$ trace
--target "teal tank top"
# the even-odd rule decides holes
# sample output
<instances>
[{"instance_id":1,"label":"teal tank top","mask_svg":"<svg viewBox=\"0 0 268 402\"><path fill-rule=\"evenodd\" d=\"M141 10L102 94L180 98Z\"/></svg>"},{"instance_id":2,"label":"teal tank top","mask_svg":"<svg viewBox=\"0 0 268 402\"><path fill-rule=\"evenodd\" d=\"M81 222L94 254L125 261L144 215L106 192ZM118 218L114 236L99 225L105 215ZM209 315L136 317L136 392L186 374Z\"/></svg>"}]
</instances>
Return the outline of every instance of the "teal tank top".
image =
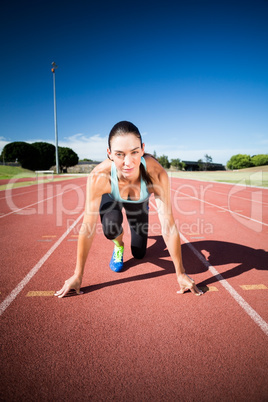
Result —
<instances>
[{"instance_id":1,"label":"teal tank top","mask_svg":"<svg viewBox=\"0 0 268 402\"><path fill-rule=\"evenodd\" d=\"M111 193L108 195L115 200L120 202L135 203L139 203L143 202L147 199L148 199L150 195L147 188L146 183L141 176L140 193L140 198L139 200L135 200L125 199L121 198L118 185L118 180L116 167L114 163L114 161L111 166ZM145 168L146 170L146 163L145 159L141 156L141 162Z\"/></svg>"}]
</instances>

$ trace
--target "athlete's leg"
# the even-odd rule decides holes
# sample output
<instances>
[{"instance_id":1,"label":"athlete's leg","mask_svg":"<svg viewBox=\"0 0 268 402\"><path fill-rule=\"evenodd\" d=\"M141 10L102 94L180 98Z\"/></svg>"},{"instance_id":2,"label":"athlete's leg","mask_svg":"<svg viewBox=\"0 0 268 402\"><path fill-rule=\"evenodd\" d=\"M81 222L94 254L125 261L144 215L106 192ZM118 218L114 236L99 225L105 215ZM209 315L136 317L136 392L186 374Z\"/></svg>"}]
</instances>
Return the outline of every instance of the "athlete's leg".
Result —
<instances>
[{"instance_id":1,"label":"athlete's leg","mask_svg":"<svg viewBox=\"0 0 268 402\"><path fill-rule=\"evenodd\" d=\"M123 236L124 236L124 232L122 230L122 232L117 238L113 239L114 244L119 247L122 246L124 247Z\"/></svg>"},{"instance_id":2,"label":"athlete's leg","mask_svg":"<svg viewBox=\"0 0 268 402\"><path fill-rule=\"evenodd\" d=\"M119 238L119 241L121 241L122 233L123 233L122 222L123 222L122 207L119 203L113 200L108 194L103 194L100 209L100 215L104 234L108 239L113 240Z\"/></svg>"},{"instance_id":3,"label":"athlete's leg","mask_svg":"<svg viewBox=\"0 0 268 402\"><path fill-rule=\"evenodd\" d=\"M123 222L122 208L121 204L111 199L108 194L103 195L100 207L100 215L104 234L108 239L112 240L115 244L112 257L110 263L110 268L116 272L120 272L123 268L123 254L124 250L123 235L122 220Z\"/></svg>"},{"instance_id":4,"label":"athlete's leg","mask_svg":"<svg viewBox=\"0 0 268 402\"><path fill-rule=\"evenodd\" d=\"M124 207L125 209L131 232L131 246L132 254L134 258L141 259L145 256L146 252L147 245L148 231L148 201L144 201L146 202L136 204L124 203Z\"/></svg>"}]
</instances>

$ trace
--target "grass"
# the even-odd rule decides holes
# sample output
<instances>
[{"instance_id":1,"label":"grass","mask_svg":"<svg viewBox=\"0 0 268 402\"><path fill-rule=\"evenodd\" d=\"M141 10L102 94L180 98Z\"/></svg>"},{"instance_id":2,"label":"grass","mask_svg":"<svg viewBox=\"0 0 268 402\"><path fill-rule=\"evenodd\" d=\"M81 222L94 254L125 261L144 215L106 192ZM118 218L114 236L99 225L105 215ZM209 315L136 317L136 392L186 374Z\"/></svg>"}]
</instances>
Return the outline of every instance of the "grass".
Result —
<instances>
[{"instance_id":1,"label":"grass","mask_svg":"<svg viewBox=\"0 0 268 402\"><path fill-rule=\"evenodd\" d=\"M0 180L20 179L21 181L12 184L12 188L16 188L21 187L37 184L36 176L35 172L19 167L10 166L4 165L0 165ZM62 175L60 176L62 177L58 178L57 177L52 180L56 181L67 180L74 178L71 176L66 176ZM38 180L38 183L46 182L51 179L50 178L50 174L47 178ZM6 189L8 185L9 184L2 184L2 186L0 182L0 191ZM32 178L32 181L27 179ZM23 181L24 178L28 180Z\"/></svg>"},{"instance_id":2,"label":"grass","mask_svg":"<svg viewBox=\"0 0 268 402\"><path fill-rule=\"evenodd\" d=\"M35 177L35 173L32 171L18 167L4 165L0 165L0 180L6 179L10 179L14 177L15 176L20 175L21 178L24 178Z\"/></svg>"},{"instance_id":3,"label":"grass","mask_svg":"<svg viewBox=\"0 0 268 402\"><path fill-rule=\"evenodd\" d=\"M192 179L204 181L211 181L231 183L242 184L253 186L264 187L268 187L268 166L259 166L261 167L256 167L238 170L236 171L211 171L203 172L205 171L196 172L174 171L169 171L169 176L183 178L188 179Z\"/></svg>"}]
</instances>

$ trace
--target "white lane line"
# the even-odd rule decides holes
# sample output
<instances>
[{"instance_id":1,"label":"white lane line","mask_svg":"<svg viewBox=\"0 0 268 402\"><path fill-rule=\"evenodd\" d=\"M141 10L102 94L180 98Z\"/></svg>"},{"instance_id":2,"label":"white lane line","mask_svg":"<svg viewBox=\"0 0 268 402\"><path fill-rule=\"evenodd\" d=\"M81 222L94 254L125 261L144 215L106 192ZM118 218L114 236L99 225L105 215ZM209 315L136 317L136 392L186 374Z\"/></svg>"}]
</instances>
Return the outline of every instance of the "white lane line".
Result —
<instances>
[{"instance_id":1,"label":"white lane line","mask_svg":"<svg viewBox=\"0 0 268 402\"><path fill-rule=\"evenodd\" d=\"M180 179L184 181L190 180L199 182L212 183L222 185L220 184L231 186L239 186L243 187L244 190L256 189L260 189L267 190L267 187L263 186L255 186L248 184L244 184L238 181L239 182L228 182L211 180L207 181L209 180L195 178L185 177L178 177L172 176L172 172L171 174L168 174L170 179L174 180L175 179Z\"/></svg>"},{"instance_id":2,"label":"white lane line","mask_svg":"<svg viewBox=\"0 0 268 402\"><path fill-rule=\"evenodd\" d=\"M38 204L43 203L43 202L53 198L61 194L56 194L58 195L55 195L39 201L35 203L31 204L21 208L19 208L10 212L0 216L0 218L4 218L5 217L11 215L28 208Z\"/></svg>"},{"instance_id":3,"label":"white lane line","mask_svg":"<svg viewBox=\"0 0 268 402\"><path fill-rule=\"evenodd\" d=\"M33 277L36 274L46 261L58 247L76 225L83 216L84 212L76 219L76 220L66 231L58 240L47 252L39 261L29 272L24 278L11 292L4 300L0 305L0 317L4 312L15 299L18 295Z\"/></svg>"},{"instance_id":4,"label":"white lane line","mask_svg":"<svg viewBox=\"0 0 268 402\"><path fill-rule=\"evenodd\" d=\"M232 198L236 198L240 200L243 200L247 201L252 202L252 199L250 198L241 197L241 196L232 195ZM216 191L212 189L209 189L206 191L211 192L222 195L225 195L226 197L226 193ZM262 201L254 200L255 203L258 203L262 205L268 205L268 203ZM250 197L252 194L252 192L250 192Z\"/></svg>"},{"instance_id":5,"label":"white lane line","mask_svg":"<svg viewBox=\"0 0 268 402\"><path fill-rule=\"evenodd\" d=\"M1 195L1 191L4 192L11 192L15 190L20 190L20 189L24 190L26 188L37 185L37 188L39 185L44 186L52 185L50 184L56 185L61 183L61 181L56 181L54 182L49 182L35 183L27 186L19 187L6 188L5 190L1 190L0 189L0 193ZM36 190L30 190L32 191L18 192L6 195L6 193L4 197L0 197L0 201L1 200L9 198L13 198L19 196L36 192Z\"/></svg>"},{"instance_id":6,"label":"white lane line","mask_svg":"<svg viewBox=\"0 0 268 402\"><path fill-rule=\"evenodd\" d=\"M257 189L258 189L264 193L266 196L265 189L268 194L268 191L267 187L255 187L251 186L247 188L250 197L251 196L252 196L253 191ZM207 182L202 180L203 183L204 182L208 184L212 183L217 184L230 184L231 187L238 186L244 186L242 185L233 183L215 182L207 181ZM236 195L232 195L232 198L238 198L239 200L243 200L251 202L252 201L251 198L247 198L240 196ZM206 190L206 191L218 194L225 195L226 195L226 192L221 192L214 190L212 189L214 188L210 188ZM268 205L268 203L263 201L254 200L255 203L259 203L265 206ZM174 177L172 177L172 180L174 180ZM240 191L245 190L247 189L243 189ZM182 180L186 180L188 179L184 179ZM197 180L200 181L202 181L201 180Z\"/></svg>"},{"instance_id":7,"label":"white lane line","mask_svg":"<svg viewBox=\"0 0 268 402\"><path fill-rule=\"evenodd\" d=\"M196 248L181 234L180 235L183 240L199 260L208 268L211 273L220 283L243 309L257 325L261 328L264 333L268 336L268 324L239 294L222 276L217 270L214 266L210 265L208 261L204 258L202 254L198 252Z\"/></svg>"},{"instance_id":8,"label":"white lane line","mask_svg":"<svg viewBox=\"0 0 268 402\"><path fill-rule=\"evenodd\" d=\"M17 196L19 196L32 193L37 191L35 190L31 190L33 191L29 191L16 194L11 194L4 197L0 197L0 201L1 200L12 197L13 198ZM6 191L5 189L4 191Z\"/></svg>"},{"instance_id":9,"label":"white lane line","mask_svg":"<svg viewBox=\"0 0 268 402\"><path fill-rule=\"evenodd\" d=\"M71 191L75 191L75 189L70 189L65 191L64 191L60 193L39 201L35 203L31 204L21 208L19 208L3 215L0 215L0 219L23 210L33 206L36 205L37 205L51 199L63 194L65 194ZM86 185L83 185L79 187L82 187Z\"/></svg>"},{"instance_id":10,"label":"white lane line","mask_svg":"<svg viewBox=\"0 0 268 402\"><path fill-rule=\"evenodd\" d=\"M197 197L189 195L190 194L184 193L180 191L180 194L182 194L190 198L197 200L201 202L212 206L220 209L231 214L233 214L241 217L250 221L253 221L261 224L265 226L268 226L268 223L265 223L261 221L251 218L242 214L223 207L217 205L201 199ZM177 192L177 190L171 189L173 192Z\"/></svg>"},{"instance_id":11,"label":"white lane line","mask_svg":"<svg viewBox=\"0 0 268 402\"><path fill-rule=\"evenodd\" d=\"M199 253L197 249L191 244L185 236L180 233L180 236L190 249L203 264L208 268L211 273L220 283L249 316L261 329L268 337L268 325L264 319L250 306L228 282L229 281L225 280L215 267L211 266L207 260L205 259L203 255ZM150 201L150 205L157 211L157 207Z\"/></svg>"}]
</instances>

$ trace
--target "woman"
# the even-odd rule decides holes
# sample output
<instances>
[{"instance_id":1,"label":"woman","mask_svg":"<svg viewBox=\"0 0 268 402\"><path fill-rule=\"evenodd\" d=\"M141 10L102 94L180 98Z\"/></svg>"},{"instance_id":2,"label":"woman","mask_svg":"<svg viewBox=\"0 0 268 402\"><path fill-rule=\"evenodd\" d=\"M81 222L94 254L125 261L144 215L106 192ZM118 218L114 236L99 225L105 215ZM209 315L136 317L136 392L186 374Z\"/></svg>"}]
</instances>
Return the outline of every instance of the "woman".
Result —
<instances>
[{"instance_id":1,"label":"woman","mask_svg":"<svg viewBox=\"0 0 268 402\"><path fill-rule=\"evenodd\" d=\"M179 294L189 290L196 295L201 295L202 291L198 289L193 280L186 275L182 261L180 239L172 213L168 175L161 165L150 155L144 153L144 147L138 127L129 122L123 121L116 124L111 130L108 141L108 158L94 169L88 179L86 203L84 218L78 238L77 259L74 275L67 280L61 290L57 291L55 296L64 297L72 288L79 294L86 261L93 239L99 214L101 218L104 233L106 237L114 242L114 249L110 264L112 270L118 272L123 269L123 256L124 248L122 222L122 208L125 209L131 232L131 248L134 258L143 258L146 252L148 224L148 201L150 194L154 193L163 237L175 267L178 282L180 286Z\"/></svg>"}]
</instances>

